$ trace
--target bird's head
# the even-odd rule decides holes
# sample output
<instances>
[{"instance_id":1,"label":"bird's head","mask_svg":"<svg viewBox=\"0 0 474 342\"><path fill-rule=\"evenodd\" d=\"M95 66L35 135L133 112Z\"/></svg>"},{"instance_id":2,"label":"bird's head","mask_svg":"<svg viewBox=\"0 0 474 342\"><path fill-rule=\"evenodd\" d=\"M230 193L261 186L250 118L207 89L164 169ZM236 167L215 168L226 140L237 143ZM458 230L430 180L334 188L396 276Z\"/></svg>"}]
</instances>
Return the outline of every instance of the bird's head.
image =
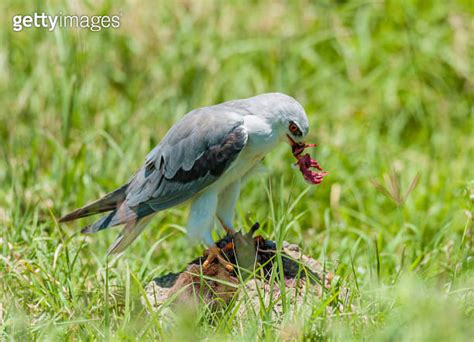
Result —
<instances>
[{"instance_id":1,"label":"bird's head","mask_svg":"<svg viewBox=\"0 0 474 342\"><path fill-rule=\"evenodd\" d=\"M266 120L272 127L273 132L277 133L278 140L289 142L292 147L296 144L302 144L309 130L309 123L304 108L293 98L287 95L280 93L269 93L257 96L259 104L263 107L259 114L265 116Z\"/></svg>"},{"instance_id":2,"label":"bird's head","mask_svg":"<svg viewBox=\"0 0 474 342\"><path fill-rule=\"evenodd\" d=\"M309 153L303 154L304 150L308 147L313 147L317 145L313 144L306 144L304 140L308 133L309 129L309 125L307 117L303 107L293 98L284 94L278 93L271 93L267 94L259 95L259 102L263 107L263 114L280 141L287 141L291 146L293 155L297 160L297 165L307 181L312 184L319 184L327 173L322 171L322 169L318 162L310 157ZM314 171L310 168L318 169L320 171Z\"/></svg>"}]
</instances>

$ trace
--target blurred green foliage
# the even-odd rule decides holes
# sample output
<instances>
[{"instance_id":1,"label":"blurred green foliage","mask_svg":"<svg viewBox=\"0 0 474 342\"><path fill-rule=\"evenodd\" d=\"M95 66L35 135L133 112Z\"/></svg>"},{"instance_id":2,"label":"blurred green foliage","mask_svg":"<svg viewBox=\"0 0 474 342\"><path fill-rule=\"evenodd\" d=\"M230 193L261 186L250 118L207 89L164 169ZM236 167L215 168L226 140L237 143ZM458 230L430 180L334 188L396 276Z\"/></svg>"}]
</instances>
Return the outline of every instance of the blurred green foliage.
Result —
<instances>
[{"instance_id":1,"label":"blurred green foliage","mask_svg":"<svg viewBox=\"0 0 474 342\"><path fill-rule=\"evenodd\" d=\"M472 239L474 182L473 166L474 148L474 13L471 1L205 1L127 1L112 2L5 1L0 4L0 249L0 336L10 338L57 336L100 338L129 338L162 334L158 317L136 324L132 303L124 308L121 300L104 291L104 285L140 297L139 286L163 271L177 270L198 252L189 248L183 232L187 207L174 208L158 216L123 258L106 267L105 250L117 232L111 230L86 239L78 235L79 225L57 226L54 218L123 184L140 165L145 155L177 120L192 108L277 90L296 97L307 110L311 126L309 141L318 143L317 158L330 173L321 186L310 188L289 214L288 207L308 186L290 166L292 159L287 146L282 146L265 160L270 177L256 177L243 189L236 223L244 227L256 220L264 224L263 234L274 239L276 222L287 213L289 223L282 234L327 262L352 290L357 307L346 316L334 317L317 316L303 321L300 338L335 339L427 340L466 339L473 334L474 288ZM12 15L37 12L121 16L121 28L92 32L86 29L25 29L21 32L12 31ZM245 339L243 332L201 323L198 335L219 333ZM283 338L274 320L275 329L252 327L250 337Z\"/></svg>"}]
</instances>

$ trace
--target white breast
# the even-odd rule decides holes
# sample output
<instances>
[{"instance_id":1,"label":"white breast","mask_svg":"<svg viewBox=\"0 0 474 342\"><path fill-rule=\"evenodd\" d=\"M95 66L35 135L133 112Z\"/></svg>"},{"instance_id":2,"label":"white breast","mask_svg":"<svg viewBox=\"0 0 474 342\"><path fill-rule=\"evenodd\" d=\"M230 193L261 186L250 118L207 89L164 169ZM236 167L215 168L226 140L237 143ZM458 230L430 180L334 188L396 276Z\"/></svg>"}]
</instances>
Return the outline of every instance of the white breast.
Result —
<instances>
[{"instance_id":1,"label":"white breast","mask_svg":"<svg viewBox=\"0 0 474 342\"><path fill-rule=\"evenodd\" d=\"M226 187L230 184L243 177L260 162L266 154L276 147L279 141L278 137L268 124L260 118L256 116L251 115L244 118L244 122L248 135L247 144L233 163L226 172L222 175L220 179L213 184L218 190L224 189Z\"/></svg>"}]
</instances>

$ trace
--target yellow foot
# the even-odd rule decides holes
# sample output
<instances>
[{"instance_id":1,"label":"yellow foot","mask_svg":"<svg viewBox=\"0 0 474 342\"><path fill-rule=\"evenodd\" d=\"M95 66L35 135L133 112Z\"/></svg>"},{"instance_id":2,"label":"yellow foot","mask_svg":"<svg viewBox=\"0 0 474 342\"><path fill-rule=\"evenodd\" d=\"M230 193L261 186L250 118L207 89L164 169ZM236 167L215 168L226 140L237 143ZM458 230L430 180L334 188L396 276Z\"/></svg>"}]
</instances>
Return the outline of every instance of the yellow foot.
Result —
<instances>
[{"instance_id":1,"label":"yellow foot","mask_svg":"<svg viewBox=\"0 0 474 342\"><path fill-rule=\"evenodd\" d=\"M206 269L210 267L210 266L214 261L215 259L219 260L217 261L222 264L228 272L233 272L234 268L232 264L226 260L224 258L222 253L225 251L233 248L233 244L229 242L222 250L216 246L212 246L206 251L207 257L203 264L203 268Z\"/></svg>"}]
</instances>

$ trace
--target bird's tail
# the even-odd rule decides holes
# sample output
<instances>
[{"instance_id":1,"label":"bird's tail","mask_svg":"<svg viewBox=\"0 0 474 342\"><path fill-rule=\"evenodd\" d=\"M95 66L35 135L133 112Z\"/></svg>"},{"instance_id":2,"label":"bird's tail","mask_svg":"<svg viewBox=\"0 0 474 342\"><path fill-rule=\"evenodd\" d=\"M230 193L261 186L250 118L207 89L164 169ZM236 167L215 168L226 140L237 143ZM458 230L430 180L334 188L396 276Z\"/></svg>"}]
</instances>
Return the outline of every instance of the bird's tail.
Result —
<instances>
[{"instance_id":1,"label":"bird's tail","mask_svg":"<svg viewBox=\"0 0 474 342\"><path fill-rule=\"evenodd\" d=\"M76 219L93 215L100 213L109 211L116 210L125 199L126 195L126 190L129 184L126 184L101 198L60 218L58 222L66 222L71 221Z\"/></svg>"},{"instance_id":2,"label":"bird's tail","mask_svg":"<svg viewBox=\"0 0 474 342\"><path fill-rule=\"evenodd\" d=\"M125 201L128 183L101 198L60 218L58 222L65 222L101 213L111 211L109 213L95 222L87 226L80 231L83 233L94 233L106 228L113 227L119 225L124 224L124 228L115 241L110 247L107 254L117 254L121 252L133 242L149 222L153 216L154 211L147 206L145 210L140 210L136 208L129 208Z\"/></svg>"},{"instance_id":3,"label":"bird's tail","mask_svg":"<svg viewBox=\"0 0 474 342\"><path fill-rule=\"evenodd\" d=\"M118 236L114 243L110 246L108 250L107 255L113 254L117 254L125 250L137 237L141 233L145 227L149 222L154 215L148 215L150 216L143 217L132 221L126 222L124 227L122 231Z\"/></svg>"}]
</instances>

